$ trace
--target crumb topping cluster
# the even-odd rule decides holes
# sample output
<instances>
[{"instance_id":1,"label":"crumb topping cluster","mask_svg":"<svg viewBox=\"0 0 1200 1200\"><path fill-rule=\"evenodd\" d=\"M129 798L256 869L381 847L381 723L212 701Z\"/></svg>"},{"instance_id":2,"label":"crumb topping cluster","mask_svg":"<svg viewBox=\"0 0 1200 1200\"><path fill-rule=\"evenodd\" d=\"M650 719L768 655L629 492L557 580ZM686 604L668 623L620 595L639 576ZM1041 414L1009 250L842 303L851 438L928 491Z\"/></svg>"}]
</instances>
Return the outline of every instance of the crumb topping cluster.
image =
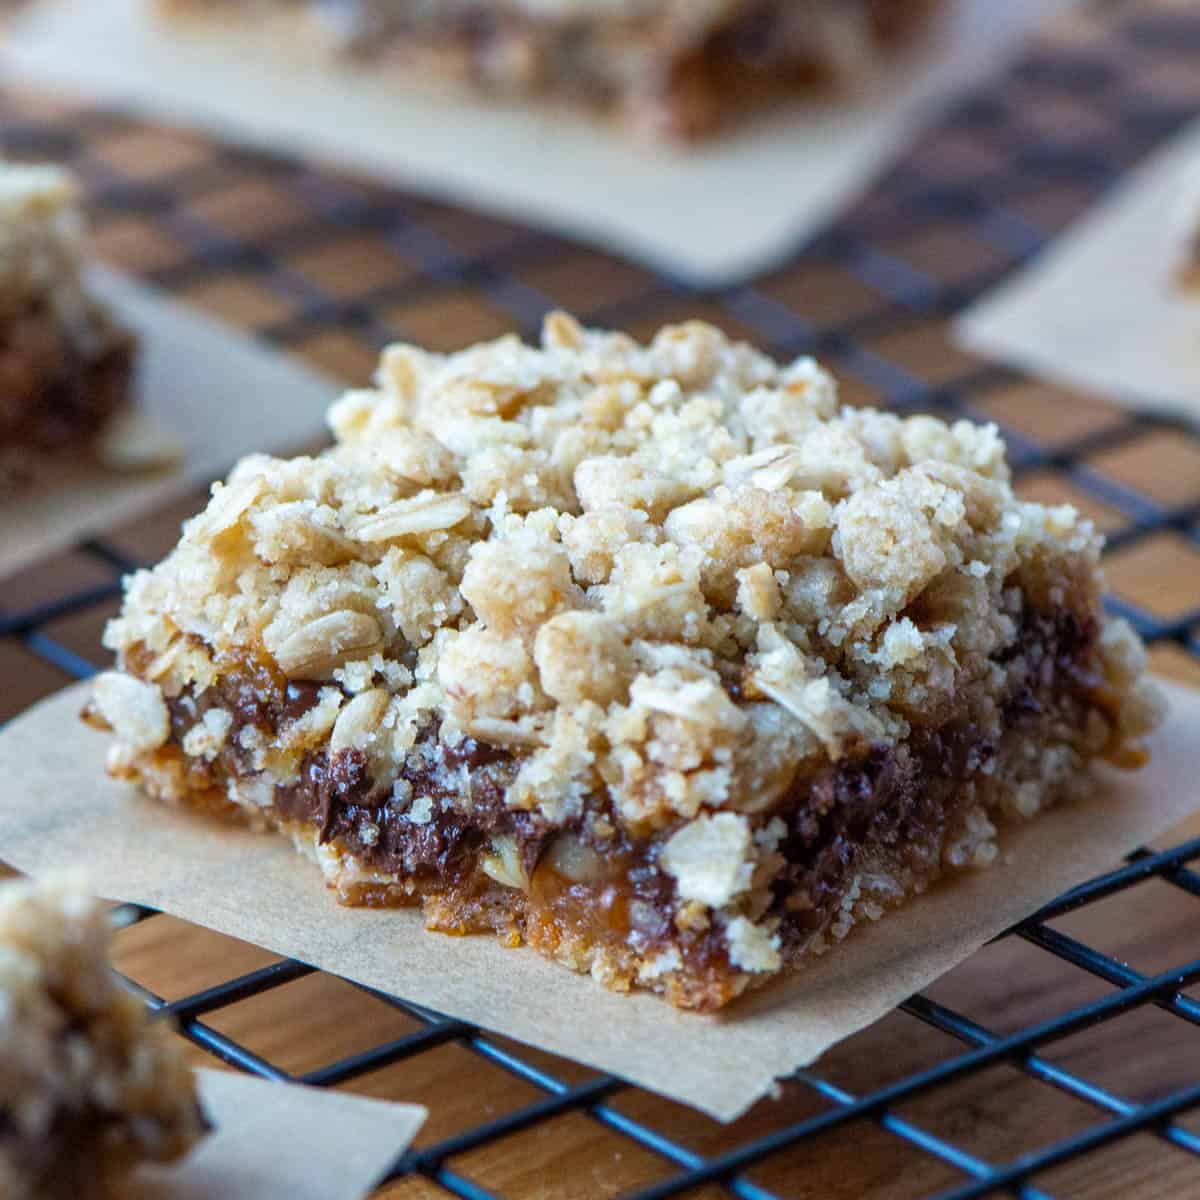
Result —
<instances>
[{"instance_id":1,"label":"crumb topping cluster","mask_svg":"<svg viewBox=\"0 0 1200 1200\"><path fill-rule=\"evenodd\" d=\"M903 739L911 724L947 720L969 681L987 682L1028 598L1093 604L1098 537L1070 508L1048 508L1015 498L995 427L839 407L832 378L807 357L784 366L698 322L662 330L648 346L553 315L538 349L508 337L446 357L399 345L386 352L375 389L348 393L329 415L337 444L319 457L243 460L163 565L132 578L123 615L108 628L107 645L148 665L101 687L98 701L129 747L151 748L168 737L165 697L209 687L233 656L260 655L290 679L325 682L318 701L268 745L241 731L258 769L286 781L307 750L324 743L363 750L379 778L393 777L422 727L437 714L443 741L469 735L522 756L508 802L560 822L579 814L585 795L607 789L619 819L642 833L712 810L751 814L769 807L801 762L835 759L850 742ZM230 733L229 715L210 711L184 749L212 757Z\"/></svg>"}]
</instances>

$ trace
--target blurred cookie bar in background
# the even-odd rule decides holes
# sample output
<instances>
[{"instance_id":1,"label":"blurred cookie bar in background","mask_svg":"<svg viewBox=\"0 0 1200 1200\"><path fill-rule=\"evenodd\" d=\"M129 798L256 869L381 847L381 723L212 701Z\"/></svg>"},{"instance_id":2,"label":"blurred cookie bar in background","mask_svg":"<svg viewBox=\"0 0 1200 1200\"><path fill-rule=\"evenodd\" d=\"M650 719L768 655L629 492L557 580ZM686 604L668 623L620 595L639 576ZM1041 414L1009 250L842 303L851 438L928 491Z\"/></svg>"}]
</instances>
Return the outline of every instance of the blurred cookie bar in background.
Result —
<instances>
[{"instance_id":1,"label":"blurred cookie bar in background","mask_svg":"<svg viewBox=\"0 0 1200 1200\"><path fill-rule=\"evenodd\" d=\"M0 1195L9 1200L76 1200L103 1195L120 1175L142 1162L167 1163L182 1157L207 1131L192 1075L166 1025L151 1018L142 1002L122 988L109 967L110 923L104 907L69 877L44 884L15 881L0 885Z\"/></svg>"},{"instance_id":2,"label":"blurred cookie bar in background","mask_svg":"<svg viewBox=\"0 0 1200 1200\"><path fill-rule=\"evenodd\" d=\"M711 134L750 110L779 99L860 77L914 35L944 0L496 0L264 0L250 5L222 0L158 0L169 14L212 17L215 10L235 11L240 16L295 16L300 30L329 40L335 51L388 68L429 68L486 90L560 98L621 117L637 131L656 137L692 138Z\"/></svg>"},{"instance_id":3,"label":"blurred cookie bar in background","mask_svg":"<svg viewBox=\"0 0 1200 1200\"><path fill-rule=\"evenodd\" d=\"M57 166L0 163L0 460L17 453L54 451L93 445L128 402L136 342L101 303L89 296L83 280L84 228L80 195L71 173Z\"/></svg>"}]
</instances>

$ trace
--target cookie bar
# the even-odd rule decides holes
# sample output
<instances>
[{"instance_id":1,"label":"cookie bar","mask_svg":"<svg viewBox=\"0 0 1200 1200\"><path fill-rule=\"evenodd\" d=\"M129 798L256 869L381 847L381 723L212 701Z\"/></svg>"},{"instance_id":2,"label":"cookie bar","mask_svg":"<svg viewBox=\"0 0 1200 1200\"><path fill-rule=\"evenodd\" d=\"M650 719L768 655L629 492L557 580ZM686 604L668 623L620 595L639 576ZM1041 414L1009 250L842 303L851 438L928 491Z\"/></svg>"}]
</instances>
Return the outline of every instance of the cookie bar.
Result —
<instances>
[{"instance_id":1,"label":"cookie bar","mask_svg":"<svg viewBox=\"0 0 1200 1200\"><path fill-rule=\"evenodd\" d=\"M109 1195L105 1187L138 1162L174 1162L206 1132L192 1077L164 1023L152 1021L142 1003L119 986L109 967L110 925L104 908L68 879L44 884L9 882L0 887L0 1194L10 1200L48 1200Z\"/></svg>"},{"instance_id":2,"label":"cookie bar","mask_svg":"<svg viewBox=\"0 0 1200 1200\"><path fill-rule=\"evenodd\" d=\"M710 132L750 106L864 74L920 27L939 0L616 0L413 0L262 0L248 10L260 15L265 11L310 18L311 29L354 58L403 71L426 66L486 89L512 93L542 93L621 113L640 129L653 134L686 137ZM212 0L159 0L168 11L212 15Z\"/></svg>"},{"instance_id":3,"label":"cookie bar","mask_svg":"<svg viewBox=\"0 0 1200 1200\"><path fill-rule=\"evenodd\" d=\"M1029 818L1082 784L1089 759L1139 764L1139 739L1157 717L1136 637L1101 611L1097 533L1070 508L1048 508L1015 498L996 428L839 407L833 379L809 358L783 365L699 322L662 329L649 344L550 316L538 349L510 337L444 357L401 344L385 352L374 390L350 392L329 413L337 445L317 457L244 459L162 565L129 578L123 610L105 632L120 667L97 680L90 718L117 733L109 767L172 805L239 815L289 835L347 905L422 905L428 928L456 933L492 930L616 988L649 987L679 1006L711 1009L817 953L953 869L992 862L1005 821Z\"/></svg>"},{"instance_id":4,"label":"cookie bar","mask_svg":"<svg viewBox=\"0 0 1200 1200\"><path fill-rule=\"evenodd\" d=\"M102 306L88 296L82 281L83 224L78 193L70 174L59 167L0 163L0 450L50 451L91 442L127 400L135 343Z\"/></svg>"}]
</instances>

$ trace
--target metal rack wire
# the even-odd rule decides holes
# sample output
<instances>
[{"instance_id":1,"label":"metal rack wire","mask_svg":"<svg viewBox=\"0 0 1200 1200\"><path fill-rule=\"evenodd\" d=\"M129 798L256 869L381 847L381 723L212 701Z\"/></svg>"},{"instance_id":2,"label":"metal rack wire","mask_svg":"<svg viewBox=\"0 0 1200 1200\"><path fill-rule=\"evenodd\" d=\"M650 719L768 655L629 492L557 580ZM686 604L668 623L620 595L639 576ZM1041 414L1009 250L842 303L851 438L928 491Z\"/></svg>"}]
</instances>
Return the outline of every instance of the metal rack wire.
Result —
<instances>
[{"instance_id":1,"label":"metal rack wire","mask_svg":"<svg viewBox=\"0 0 1200 1200\"><path fill-rule=\"evenodd\" d=\"M504 225L282 158L233 150L152 127L118 111L46 103L15 92L0 100L0 140L8 153L71 160L90 187L100 243L159 287L197 301L220 282L223 312L274 343L351 372L397 335L443 336L463 342L505 324L530 333L553 304L567 304L589 322L639 328L696 308L781 355L816 353L849 383L852 398L952 415L995 416L990 400L1022 381L1018 373L946 349L942 323L999 277L1038 251L1064 221L1104 191L1127 167L1200 110L1200 11L1153 8L1104 18L1032 51L1002 84L965 99L853 211L768 276L707 293L539 232ZM189 1040L233 1067L269 1078L338 1086L452 1043L534 1087L540 1099L397 1157L390 1178L423 1177L443 1192L472 1200L501 1197L458 1166L464 1155L575 1112L662 1160L666 1174L635 1194L641 1200L694 1194L709 1185L746 1200L771 1200L789 1193L754 1182L754 1167L864 1121L956 1173L942 1200L1001 1194L1044 1200L1046 1172L1135 1135L1147 1134L1189 1159L1200 1196L1200 1135L1182 1119L1200 1105L1200 1078L1149 1100L1134 1101L1047 1056L1048 1049L1079 1032L1151 1005L1175 1018L1181 1039L1198 1037L1200 957L1145 974L1061 930L1059 918L1126 894L1151 879L1200 900L1199 839L1157 853L1141 850L1116 870L1067 894L1007 934L1104 985L1098 996L1013 1031L999 1032L924 994L911 997L901 1011L958 1042L958 1050L917 1072L854 1095L813 1067L792 1080L822 1102L812 1116L707 1155L615 1103L631 1086L608 1075L572 1082L478 1028L390 995L370 995L416 1022L414 1031L296 1076L215 1027L213 1015L313 974L302 962L282 961L170 1002L130 981L153 1007L174 1016ZM1153 412L1112 412L1099 424L1048 444L1027 428L1004 427L1018 475L1047 472L1109 513L1111 554L1168 533L1189 551L1200 548L1200 490L1177 505L1131 487L1095 465L1097 457L1153 436L1169 436L1200 454L1200 430ZM1095 1119L1082 1130L1005 1161L993 1161L897 1110L1000 1063L1091 1108ZM48 630L71 616L112 607L122 574L137 564L115 543L101 538L78 549L106 574L105 581L0 612L0 643L11 639L67 677L86 678L101 662ZM1200 659L1200 606L1163 614L1125 595L1110 602L1151 643ZM368 246L391 262L392 270L345 292L345 256ZM117 914L126 925L162 919L149 910L125 906ZM331 287L318 263L327 250L342 262ZM908 345L915 330L935 345L936 363ZM258 195L250 223L232 196ZM131 221L139 235L129 243L118 236ZM834 279L834 303L820 288Z\"/></svg>"}]
</instances>

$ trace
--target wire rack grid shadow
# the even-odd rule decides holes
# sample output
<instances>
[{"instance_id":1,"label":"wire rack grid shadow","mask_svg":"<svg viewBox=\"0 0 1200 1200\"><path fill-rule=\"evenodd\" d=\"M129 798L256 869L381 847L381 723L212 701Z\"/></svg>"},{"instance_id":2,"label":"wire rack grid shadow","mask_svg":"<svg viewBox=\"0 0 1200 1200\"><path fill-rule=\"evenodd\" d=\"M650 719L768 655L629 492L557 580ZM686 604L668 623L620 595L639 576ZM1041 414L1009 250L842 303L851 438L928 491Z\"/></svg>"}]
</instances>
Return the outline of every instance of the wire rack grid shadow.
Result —
<instances>
[{"instance_id":1,"label":"wire rack grid shadow","mask_svg":"<svg viewBox=\"0 0 1200 1200\"><path fill-rule=\"evenodd\" d=\"M1003 82L962 100L870 194L774 273L738 286L704 292L534 231L471 218L422 200L286 159L172 138L117 110L37 105L16 94L0 104L0 139L8 153L64 159L78 166L93 197L98 240L116 246L129 226L138 230L136 268L159 287L194 300L217 291L258 335L307 356L355 369L400 333L435 341L451 325L457 340L498 326L533 333L547 309L566 302L588 322L638 328L696 310L781 355L817 353L849 382L850 396L896 408L1000 420L1019 477L1049 476L1107 513L1111 555L1163 538L1200 549L1200 496L1154 496L1095 464L1149 438L1168 437L1200 454L1200 429L1151 412L1110 410L1048 443L1002 402L1027 383L1013 370L968 359L944 342L943 322L996 280L1038 252L1069 217L1100 195L1129 166L1200 111L1200 82L1188 65L1200 47L1200 13L1168 8L1106 19L1090 36L1036 47ZM955 1045L930 1066L855 1093L814 1067L791 1080L819 1101L811 1116L706 1153L619 1102L634 1089L613 1076L571 1079L479 1029L394 996L370 995L412 1022L410 1031L302 1072L291 1071L220 1030L219 1014L314 974L306 964L283 960L170 1001L130 979L151 1006L173 1016L190 1041L240 1071L327 1087L346 1084L453 1044L533 1088L534 1100L397 1156L390 1178L424 1178L432 1190L470 1200L505 1198L460 1164L471 1155L572 1113L635 1145L662 1165L655 1180L628 1195L641 1200L724 1193L746 1200L782 1200L792 1189L756 1181L756 1168L868 1121L911 1153L938 1160L950 1174L940 1200L1008 1194L1038 1200L1054 1195L1047 1174L1129 1138L1149 1136L1188 1161L1200 1196L1200 1136L1185 1120L1200 1104L1200 1078L1139 1101L1063 1065L1049 1053L1062 1040L1147 1007L1165 1014L1193 1040L1200 1020L1200 958L1145 972L1063 931L1060 919L1154 882L1200 901L1200 838L1159 852L1140 851L1110 873L1064 896L1005 935L1096 981L1092 997L1014 1029L996 1029L926 995L912 996L901 1010ZM1094 1119L1070 1135L1002 1160L925 1125L911 1105L1000 1064L1091 1109ZM68 677L85 678L100 661L55 631L71 617L112 606L122 574L139 565L122 543L98 538L79 547L105 578L26 606L0 610L0 634ZM1200 607L1164 613L1122 592L1111 603L1154 646L1200 661ZM352 291L324 284L319 261L328 251L344 266L350 245L381 248L405 268L376 278L368 270ZM280 198L268 227L229 217L248 188ZM148 138L176 148L130 165L129 145ZM126 905L115 913L123 926L162 919L149 910Z\"/></svg>"}]
</instances>

